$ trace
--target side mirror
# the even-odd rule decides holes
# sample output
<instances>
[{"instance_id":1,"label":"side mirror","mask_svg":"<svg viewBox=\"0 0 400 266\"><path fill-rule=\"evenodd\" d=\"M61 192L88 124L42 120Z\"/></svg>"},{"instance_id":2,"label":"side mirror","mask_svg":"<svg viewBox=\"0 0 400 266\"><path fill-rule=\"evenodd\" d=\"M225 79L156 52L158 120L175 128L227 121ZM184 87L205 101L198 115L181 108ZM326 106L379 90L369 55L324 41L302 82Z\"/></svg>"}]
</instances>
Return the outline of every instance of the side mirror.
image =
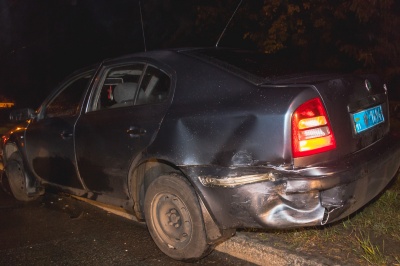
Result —
<instances>
[{"instance_id":1,"label":"side mirror","mask_svg":"<svg viewBox=\"0 0 400 266\"><path fill-rule=\"evenodd\" d=\"M36 117L36 114L34 110L29 108L23 108L25 109L20 109L14 110L10 112L10 121L15 122L19 122L28 120Z\"/></svg>"}]
</instances>

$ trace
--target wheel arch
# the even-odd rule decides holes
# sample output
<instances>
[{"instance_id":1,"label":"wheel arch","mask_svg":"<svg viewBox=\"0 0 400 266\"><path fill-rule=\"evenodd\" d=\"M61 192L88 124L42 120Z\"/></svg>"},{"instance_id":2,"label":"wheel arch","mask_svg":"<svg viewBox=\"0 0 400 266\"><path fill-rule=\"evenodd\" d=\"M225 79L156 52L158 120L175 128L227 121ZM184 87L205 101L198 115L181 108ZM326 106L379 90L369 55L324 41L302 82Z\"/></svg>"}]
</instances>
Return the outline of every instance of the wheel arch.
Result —
<instances>
[{"instance_id":1,"label":"wheel arch","mask_svg":"<svg viewBox=\"0 0 400 266\"><path fill-rule=\"evenodd\" d=\"M25 149L25 133L27 126L27 125L22 126L21 124L21 126L17 126L11 130L6 133L2 138L3 144L3 159L4 167L7 161L14 152L18 151L20 152L22 157L25 164L27 163Z\"/></svg>"},{"instance_id":2,"label":"wheel arch","mask_svg":"<svg viewBox=\"0 0 400 266\"><path fill-rule=\"evenodd\" d=\"M146 193L146 191L150 184L161 175L172 174L178 174L185 178L193 187L199 203L205 227L207 238L207 242L212 245L223 241L234 235L236 230L231 228L223 229L219 227L210 213L203 201L202 197L198 194L199 192L195 188L192 181L179 169L179 167L166 160L154 159L148 159L136 165L136 167L132 169L129 174L130 193L133 201L133 209L135 216L140 220L145 220L144 211L144 200Z\"/></svg>"},{"instance_id":3,"label":"wheel arch","mask_svg":"<svg viewBox=\"0 0 400 266\"><path fill-rule=\"evenodd\" d=\"M7 161L13 153L20 150L16 143L12 142L8 142L4 147L3 152L3 159L5 165Z\"/></svg>"},{"instance_id":4,"label":"wheel arch","mask_svg":"<svg viewBox=\"0 0 400 266\"><path fill-rule=\"evenodd\" d=\"M18 143L13 142L9 142L5 144L3 150L4 154L3 155L4 169L9 185L13 181L10 179L15 178L15 175L10 175L10 170L15 172L15 162L13 165L12 161L16 161L15 157L12 155L16 154L18 159L20 157L20 163L23 170L24 181L25 191L26 195L21 197L17 197L13 190L14 196L19 200L25 201L29 201L34 200L40 196L44 194L44 189L41 185L39 180L32 174L30 170L27 166L26 160L23 148L23 145L18 145Z\"/></svg>"},{"instance_id":5,"label":"wheel arch","mask_svg":"<svg viewBox=\"0 0 400 266\"><path fill-rule=\"evenodd\" d=\"M176 173L181 174L184 176L177 166L167 161L153 158L142 161L133 168L131 168L129 175L129 184L130 194L134 204L133 208L135 216L140 220L144 220L144 200L145 192L150 184L158 177L163 174Z\"/></svg>"}]
</instances>

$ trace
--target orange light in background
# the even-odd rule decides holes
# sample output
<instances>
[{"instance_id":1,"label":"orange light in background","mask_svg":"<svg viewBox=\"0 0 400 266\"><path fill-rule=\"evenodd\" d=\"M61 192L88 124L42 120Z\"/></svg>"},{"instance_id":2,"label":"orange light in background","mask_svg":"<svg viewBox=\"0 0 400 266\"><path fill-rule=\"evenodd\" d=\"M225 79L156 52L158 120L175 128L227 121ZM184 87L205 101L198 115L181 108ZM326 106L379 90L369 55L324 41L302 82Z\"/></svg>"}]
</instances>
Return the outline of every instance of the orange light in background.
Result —
<instances>
[{"instance_id":1,"label":"orange light in background","mask_svg":"<svg viewBox=\"0 0 400 266\"><path fill-rule=\"evenodd\" d=\"M14 103L10 102L0 102L0 108L10 108L14 106Z\"/></svg>"}]
</instances>

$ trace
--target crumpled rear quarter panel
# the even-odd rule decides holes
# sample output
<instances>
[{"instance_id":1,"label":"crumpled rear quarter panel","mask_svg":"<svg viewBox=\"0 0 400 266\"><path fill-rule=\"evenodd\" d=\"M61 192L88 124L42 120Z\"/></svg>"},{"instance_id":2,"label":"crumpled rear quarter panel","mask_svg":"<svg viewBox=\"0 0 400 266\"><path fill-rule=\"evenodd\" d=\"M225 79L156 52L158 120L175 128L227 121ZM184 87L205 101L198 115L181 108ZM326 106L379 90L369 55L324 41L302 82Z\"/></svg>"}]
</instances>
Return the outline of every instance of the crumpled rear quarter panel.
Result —
<instances>
[{"instance_id":1,"label":"crumpled rear quarter panel","mask_svg":"<svg viewBox=\"0 0 400 266\"><path fill-rule=\"evenodd\" d=\"M149 154L177 165L217 165L222 166L271 164L276 165L292 165L290 134L290 114L295 102L303 98L308 99L317 95L313 88L302 86L275 86L265 87L257 86L217 67L200 61L187 60L184 56L179 62L173 61L169 63L176 70L177 80L173 102L164 119L156 138L153 143L148 149Z\"/></svg>"}]
</instances>

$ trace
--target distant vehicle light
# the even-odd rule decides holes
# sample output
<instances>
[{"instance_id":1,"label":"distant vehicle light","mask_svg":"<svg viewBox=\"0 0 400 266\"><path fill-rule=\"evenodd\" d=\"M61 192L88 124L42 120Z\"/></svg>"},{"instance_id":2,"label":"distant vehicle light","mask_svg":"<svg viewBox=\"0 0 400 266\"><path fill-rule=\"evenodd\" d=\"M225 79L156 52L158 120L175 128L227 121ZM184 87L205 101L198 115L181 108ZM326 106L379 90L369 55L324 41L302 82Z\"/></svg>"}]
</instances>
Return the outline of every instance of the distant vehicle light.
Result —
<instances>
[{"instance_id":1,"label":"distant vehicle light","mask_svg":"<svg viewBox=\"0 0 400 266\"><path fill-rule=\"evenodd\" d=\"M0 104L0 108L12 108L14 105L14 103L8 102L1 102Z\"/></svg>"}]
</instances>

